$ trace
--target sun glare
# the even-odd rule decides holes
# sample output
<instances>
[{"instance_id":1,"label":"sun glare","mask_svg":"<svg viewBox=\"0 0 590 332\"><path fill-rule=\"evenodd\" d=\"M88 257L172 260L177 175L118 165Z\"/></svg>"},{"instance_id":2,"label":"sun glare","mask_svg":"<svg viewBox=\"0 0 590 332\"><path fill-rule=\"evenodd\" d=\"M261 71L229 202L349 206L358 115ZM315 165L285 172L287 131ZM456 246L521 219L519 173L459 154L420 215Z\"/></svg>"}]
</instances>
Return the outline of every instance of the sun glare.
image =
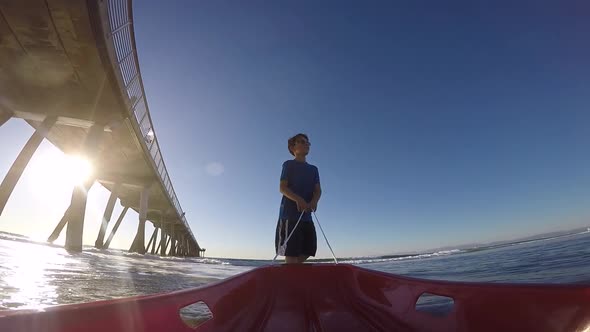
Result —
<instances>
[{"instance_id":1,"label":"sun glare","mask_svg":"<svg viewBox=\"0 0 590 332\"><path fill-rule=\"evenodd\" d=\"M42 246L19 243L11 243L5 250L8 254L4 259L4 263L7 267L4 280L9 286L3 295L6 299L3 305L16 309L41 309L48 306L58 304L58 299L60 295L57 288L53 282L56 269L72 263L64 256L59 249L53 248L45 248Z\"/></svg>"},{"instance_id":2,"label":"sun glare","mask_svg":"<svg viewBox=\"0 0 590 332\"><path fill-rule=\"evenodd\" d=\"M36 182L48 186L65 185L69 186L81 184L91 176L93 172L92 164L84 157L77 155L66 155L58 151L46 151L48 152L40 156L31 166L31 172L34 177Z\"/></svg>"},{"instance_id":3,"label":"sun glare","mask_svg":"<svg viewBox=\"0 0 590 332\"><path fill-rule=\"evenodd\" d=\"M86 158L79 156L72 156L66 155L64 163L64 170L66 170L69 178L76 184L81 184L91 176L93 171L93 168L91 164Z\"/></svg>"}]
</instances>

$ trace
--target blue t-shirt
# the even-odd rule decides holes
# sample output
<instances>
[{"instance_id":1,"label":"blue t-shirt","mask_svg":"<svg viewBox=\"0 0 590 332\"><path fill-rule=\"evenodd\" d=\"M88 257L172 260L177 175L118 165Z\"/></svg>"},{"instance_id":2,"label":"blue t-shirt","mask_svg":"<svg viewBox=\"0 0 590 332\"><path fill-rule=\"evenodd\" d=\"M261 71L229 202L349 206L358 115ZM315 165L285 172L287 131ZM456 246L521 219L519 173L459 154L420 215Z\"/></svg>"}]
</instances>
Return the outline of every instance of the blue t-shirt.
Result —
<instances>
[{"instance_id":1,"label":"blue t-shirt","mask_svg":"<svg viewBox=\"0 0 590 332\"><path fill-rule=\"evenodd\" d=\"M318 168L317 167L306 162L301 162L294 160L289 160L284 162L282 167L281 180L287 180L288 188L307 202L311 202L316 184L320 184ZM296 202L283 195L281 203L280 218L298 221L300 214L298 211ZM311 212L308 211L302 216L301 221L312 221Z\"/></svg>"}]
</instances>

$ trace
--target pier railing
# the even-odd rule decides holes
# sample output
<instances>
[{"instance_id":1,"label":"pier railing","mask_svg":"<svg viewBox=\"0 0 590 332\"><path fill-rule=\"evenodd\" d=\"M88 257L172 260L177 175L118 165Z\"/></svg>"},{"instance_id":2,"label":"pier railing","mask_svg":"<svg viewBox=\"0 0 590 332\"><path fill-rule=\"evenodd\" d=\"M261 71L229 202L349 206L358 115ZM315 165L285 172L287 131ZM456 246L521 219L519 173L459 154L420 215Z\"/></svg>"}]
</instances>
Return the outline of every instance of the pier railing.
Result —
<instances>
[{"instance_id":1,"label":"pier railing","mask_svg":"<svg viewBox=\"0 0 590 332\"><path fill-rule=\"evenodd\" d=\"M165 164L151 118L148 104L145 93L139 65L133 27L132 4L130 0L108 0L107 9L109 30L106 37L111 40L120 76L120 87L123 91L131 115L130 119L135 123L136 130L142 144L149 153L153 166L157 171L161 184L173 205L179 218L195 242L197 242L187 222L171 181Z\"/></svg>"}]
</instances>

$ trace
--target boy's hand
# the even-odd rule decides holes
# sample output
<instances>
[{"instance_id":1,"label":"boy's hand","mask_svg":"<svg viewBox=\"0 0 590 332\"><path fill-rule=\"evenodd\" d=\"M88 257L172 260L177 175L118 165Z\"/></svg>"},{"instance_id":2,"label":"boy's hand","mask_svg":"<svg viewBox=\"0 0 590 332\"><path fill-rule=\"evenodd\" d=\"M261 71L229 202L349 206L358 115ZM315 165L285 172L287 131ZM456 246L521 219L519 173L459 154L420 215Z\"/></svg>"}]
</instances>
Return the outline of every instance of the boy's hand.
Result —
<instances>
[{"instance_id":1,"label":"boy's hand","mask_svg":"<svg viewBox=\"0 0 590 332\"><path fill-rule=\"evenodd\" d=\"M312 201L309 206L310 206L311 211L315 212L316 210L317 212L317 208L318 202L314 201Z\"/></svg>"},{"instance_id":2,"label":"boy's hand","mask_svg":"<svg viewBox=\"0 0 590 332\"><path fill-rule=\"evenodd\" d=\"M310 206L305 200L301 199L296 201L298 210L300 212L302 212L310 209Z\"/></svg>"}]
</instances>

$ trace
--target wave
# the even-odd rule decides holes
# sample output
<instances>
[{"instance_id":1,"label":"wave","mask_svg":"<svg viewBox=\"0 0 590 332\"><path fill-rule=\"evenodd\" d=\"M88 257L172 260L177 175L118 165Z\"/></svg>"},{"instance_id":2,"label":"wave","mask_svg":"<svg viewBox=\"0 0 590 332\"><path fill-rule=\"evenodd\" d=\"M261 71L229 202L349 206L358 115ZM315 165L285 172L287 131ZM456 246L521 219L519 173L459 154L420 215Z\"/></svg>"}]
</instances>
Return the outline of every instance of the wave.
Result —
<instances>
[{"instance_id":1,"label":"wave","mask_svg":"<svg viewBox=\"0 0 590 332\"><path fill-rule=\"evenodd\" d=\"M39 240L35 240L30 238L29 237L17 234L5 232L0 231L0 240L10 241L15 242L31 244L52 247L62 247L62 246L55 244Z\"/></svg>"},{"instance_id":2,"label":"wave","mask_svg":"<svg viewBox=\"0 0 590 332\"><path fill-rule=\"evenodd\" d=\"M416 254L394 255L371 256L338 258L338 263L355 264L361 264L387 262L393 261L417 259L423 259L433 257L445 256L462 253L467 251L460 249L454 249L450 250L445 250L429 253ZM203 264L239 266L255 267L273 264L273 261L269 260L246 259L224 258L189 258L193 262ZM313 258L308 261L310 263L333 263L333 258ZM274 263L277 264L281 263L281 260Z\"/></svg>"},{"instance_id":3,"label":"wave","mask_svg":"<svg viewBox=\"0 0 590 332\"><path fill-rule=\"evenodd\" d=\"M192 258L191 260L197 263L206 264L226 265L231 265L231 263L227 261L219 260L221 259L209 258Z\"/></svg>"},{"instance_id":4,"label":"wave","mask_svg":"<svg viewBox=\"0 0 590 332\"><path fill-rule=\"evenodd\" d=\"M372 256L348 257L343 257L338 259L339 263L354 264L352 265L378 263L424 259L489 250L528 244L573 236L585 235L590 233L590 227L575 233L564 234L542 238L531 239L513 242L500 243L444 250L422 253ZM217 257L176 257L153 255L149 254L143 255L135 253L130 253L125 250L119 249L97 249L93 247L84 245L84 253L92 255L111 255L122 256L137 259L144 259L171 261L169 260L187 261L192 263L222 266L249 267L256 267L273 264L271 260L229 258ZM5 232L0 231L0 240L14 241L61 248L62 246L34 240L22 235ZM312 263L330 263L334 261L330 258L322 258L312 259L307 262ZM275 264L280 263L278 260Z\"/></svg>"},{"instance_id":5,"label":"wave","mask_svg":"<svg viewBox=\"0 0 590 332\"><path fill-rule=\"evenodd\" d=\"M453 249L451 250L444 250L431 253L418 254L414 255L405 255L387 256L373 257L351 258L347 259L338 261L342 263L353 264L361 264L376 263L396 261L404 260L419 259L451 255L465 252L464 250L458 249Z\"/></svg>"},{"instance_id":6,"label":"wave","mask_svg":"<svg viewBox=\"0 0 590 332\"><path fill-rule=\"evenodd\" d=\"M590 227L589 229L579 232L562 234L544 237L522 240L510 242L504 242L490 245L486 245L479 247L470 248L466 250L470 252L475 251L487 250L494 249L524 245L533 244L539 242L549 241L554 240L582 235L590 233Z\"/></svg>"},{"instance_id":7,"label":"wave","mask_svg":"<svg viewBox=\"0 0 590 332\"><path fill-rule=\"evenodd\" d=\"M21 241L33 242L32 240L25 236L19 234L4 232L0 231L0 239L4 240Z\"/></svg>"}]
</instances>

